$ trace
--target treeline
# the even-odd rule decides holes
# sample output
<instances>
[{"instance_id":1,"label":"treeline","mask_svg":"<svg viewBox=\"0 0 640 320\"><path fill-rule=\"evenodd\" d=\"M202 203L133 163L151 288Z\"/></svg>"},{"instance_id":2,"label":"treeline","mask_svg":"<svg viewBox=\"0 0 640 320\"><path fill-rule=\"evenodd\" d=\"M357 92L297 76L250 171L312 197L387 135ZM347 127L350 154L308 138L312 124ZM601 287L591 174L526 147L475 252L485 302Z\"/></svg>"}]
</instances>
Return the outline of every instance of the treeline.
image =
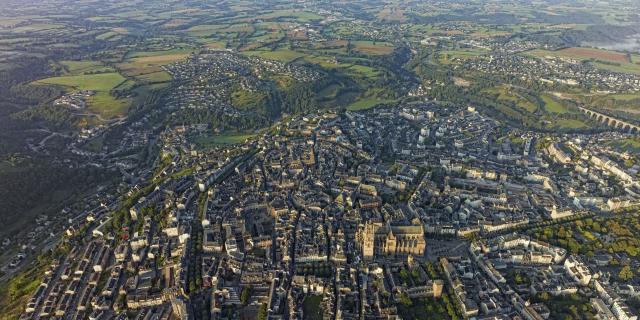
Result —
<instances>
[{"instance_id":1,"label":"treeline","mask_svg":"<svg viewBox=\"0 0 640 320\"><path fill-rule=\"evenodd\" d=\"M0 218L0 222L3 226L3 232L10 232L16 230L22 224L27 222L38 214L44 213L62 201L69 198L78 197L92 187L110 180L114 176L112 172L91 167L73 169L63 166L31 161L14 170L8 170L0 171ZM35 211L34 208L42 208L41 211ZM43 208L41 204L49 204Z\"/></svg>"}]
</instances>

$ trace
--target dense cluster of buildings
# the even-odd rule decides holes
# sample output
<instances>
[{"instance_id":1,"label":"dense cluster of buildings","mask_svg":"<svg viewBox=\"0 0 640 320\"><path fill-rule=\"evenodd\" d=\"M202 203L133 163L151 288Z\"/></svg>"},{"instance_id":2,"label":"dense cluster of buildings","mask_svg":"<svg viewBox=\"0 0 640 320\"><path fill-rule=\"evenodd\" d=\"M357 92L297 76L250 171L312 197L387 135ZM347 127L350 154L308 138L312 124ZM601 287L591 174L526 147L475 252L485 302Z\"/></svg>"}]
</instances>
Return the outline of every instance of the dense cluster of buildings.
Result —
<instances>
[{"instance_id":1,"label":"dense cluster of buildings","mask_svg":"<svg viewBox=\"0 0 640 320\"><path fill-rule=\"evenodd\" d=\"M544 83L586 88L594 92L607 93L627 93L640 91L640 76L634 74L613 72L604 70L578 60L562 57L553 57L549 56L537 57L530 55L499 54L484 56L464 61L464 67L472 70L519 79L523 81Z\"/></svg>"},{"instance_id":2,"label":"dense cluster of buildings","mask_svg":"<svg viewBox=\"0 0 640 320\"><path fill-rule=\"evenodd\" d=\"M186 60L165 67L166 71L170 73L177 84L167 102L167 109L173 111L172 116L178 119L189 119L195 114L207 114L210 118L239 119L254 116L254 110L249 111L245 106L248 100L255 99L254 95L259 91L271 87L270 80L275 75L282 77L286 77L295 82L308 82L319 78L320 74L316 71L306 67L292 64L285 64L277 61L264 59L257 57L247 57L240 54L225 50L211 50L193 55Z\"/></svg>"},{"instance_id":3,"label":"dense cluster of buildings","mask_svg":"<svg viewBox=\"0 0 640 320\"><path fill-rule=\"evenodd\" d=\"M130 190L122 215L94 215L68 233L75 241L69 254L56 260L25 309L25 318L59 317L101 319L125 316L189 319L204 312L212 319L237 318L302 319L306 312L322 312L324 319L394 319L404 316L400 305L416 299L440 299L444 294L462 317L484 319L549 319L550 305L530 301L541 293L557 296L577 294L592 298L591 305L601 315L613 314L616 319L635 319L629 305L612 288L617 284L599 276L582 257L518 232L544 222L562 221L599 212L607 215L638 204L638 166L624 166L625 155L596 142L619 133L598 134L588 139L579 135L554 136L506 130L499 122L480 115L475 109L424 103L357 113L322 112L289 118L255 140L230 147L198 148L189 139L212 129L205 125L179 126L167 129L158 137L161 161L144 183ZM464 251L443 252L429 246L437 237L459 242ZM513 272L526 274L527 281L516 281Z\"/></svg>"}]
</instances>

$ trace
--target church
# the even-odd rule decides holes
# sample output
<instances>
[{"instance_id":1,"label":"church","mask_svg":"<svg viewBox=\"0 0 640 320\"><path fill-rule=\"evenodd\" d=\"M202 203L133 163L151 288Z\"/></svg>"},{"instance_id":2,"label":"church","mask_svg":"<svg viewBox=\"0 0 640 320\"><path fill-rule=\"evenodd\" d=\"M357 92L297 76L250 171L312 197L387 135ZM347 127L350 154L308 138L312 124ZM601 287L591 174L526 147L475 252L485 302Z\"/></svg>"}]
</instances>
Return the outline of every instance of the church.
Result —
<instances>
[{"instance_id":1,"label":"church","mask_svg":"<svg viewBox=\"0 0 640 320\"><path fill-rule=\"evenodd\" d=\"M358 231L358 240L363 252L363 257L368 260L372 259L376 256L400 256L412 254L412 255L421 256L425 253L426 243L424 236L424 231L421 225L393 226L380 222L367 222L363 228Z\"/></svg>"}]
</instances>

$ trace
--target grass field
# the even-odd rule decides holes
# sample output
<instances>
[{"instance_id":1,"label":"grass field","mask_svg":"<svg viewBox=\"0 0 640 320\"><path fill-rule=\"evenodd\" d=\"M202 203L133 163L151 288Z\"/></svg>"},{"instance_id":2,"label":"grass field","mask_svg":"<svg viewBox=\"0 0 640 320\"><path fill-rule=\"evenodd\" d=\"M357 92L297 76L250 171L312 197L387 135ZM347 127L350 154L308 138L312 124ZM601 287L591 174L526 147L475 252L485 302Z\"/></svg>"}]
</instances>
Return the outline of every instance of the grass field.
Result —
<instances>
[{"instance_id":1,"label":"grass field","mask_svg":"<svg viewBox=\"0 0 640 320\"><path fill-rule=\"evenodd\" d=\"M255 29L252 24L244 23L240 23L236 24L227 25L223 24L209 24L197 25L190 28L186 30L187 34L196 37L210 37L214 35L228 34L239 33L251 33L255 31Z\"/></svg>"},{"instance_id":2,"label":"grass field","mask_svg":"<svg viewBox=\"0 0 640 320\"><path fill-rule=\"evenodd\" d=\"M387 55L392 53L394 49L393 45L387 42L362 41L353 41L352 44L356 52L365 54L370 55Z\"/></svg>"},{"instance_id":3,"label":"grass field","mask_svg":"<svg viewBox=\"0 0 640 320\"><path fill-rule=\"evenodd\" d=\"M96 36L97 41L98 40L115 40L119 39L120 34L117 33L112 31L109 31Z\"/></svg>"},{"instance_id":4,"label":"grass field","mask_svg":"<svg viewBox=\"0 0 640 320\"><path fill-rule=\"evenodd\" d=\"M194 51L192 48L176 48L168 50L146 51L136 51L130 52L126 55L126 59L146 57L170 56L179 55L187 55Z\"/></svg>"},{"instance_id":5,"label":"grass field","mask_svg":"<svg viewBox=\"0 0 640 320\"><path fill-rule=\"evenodd\" d=\"M28 25L19 27L12 29L12 32L16 33L20 33L37 32L46 31L56 29L61 29L65 27L62 25L56 24L36 23Z\"/></svg>"},{"instance_id":6,"label":"grass field","mask_svg":"<svg viewBox=\"0 0 640 320\"><path fill-rule=\"evenodd\" d=\"M125 35L129 34L129 30L125 28L121 27L116 27L118 28L113 28L106 32L97 35L96 38L98 40L105 40L114 41L120 39L124 35Z\"/></svg>"},{"instance_id":7,"label":"grass field","mask_svg":"<svg viewBox=\"0 0 640 320\"><path fill-rule=\"evenodd\" d=\"M136 78L142 81L154 83L161 82L166 82L171 80L171 76L161 68L164 66L185 59L190 55L191 49L172 49L174 50L139 52L128 53L125 62L118 64L117 67L125 74Z\"/></svg>"},{"instance_id":8,"label":"grass field","mask_svg":"<svg viewBox=\"0 0 640 320\"><path fill-rule=\"evenodd\" d=\"M59 85L74 90L92 90L97 91L95 95L88 98L89 109L105 118L111 118L125 115L130 101L126 99L117 99L110 95L110 91L122 83L127 79L118 73L113 72L111 73L105 73L86 75L76 75L56 77L41 80L34 82L37 84L42 84Z\"/></svg>"},{"instance_id":9,"label":"grass field","mask_svg":"<svg viewBox=\"0 0 640 320\"><path fill-rule=\"evenodd\" d=\"M38 287L40 285L44 270L39 268L30 267L27 271L21 273L9 280L8 284L0 287L0 319L12 319L10 318L5 318L4 315L18 315L24 311L24 307L33 293Z\"/></svg>"},{"instance_id":10,"label":"grass field","mask_svg":"<svg viewBox=\"0 0 640 320\"><path fill-rule=\"evenodd\" d=\"M594 64L596 68L613 72L623 73L638 74L640 75L640 65L636 64L629 63L625 63L620 65L615 65L598 62L595 62Z\"/></svg>"},{"instance_id":11,"label":"grass field","mask_svg":"<svg viewBox=\"0 0 640 320\"><path fill-rule=\"evenodd\" d=\"M18 37L16 38L12 38L0 39L0 44L4 45L8 45L27 42L34 40L32 38Z\"/></svg>"},{"instance_id":12,"label":"grass field","mask_svg":"<svg viewBox=\"0 0 640 320\"><path fill-rule=\"evenodd\" d=\"M233 105L240 108L248 106L260 101L264 97L264 93L259 91L253 92L248 91L244 90L239 90L231 93L231 100Z\"/></svg>"},{"instance_id":13,"label":"grass field","mask_svg":"<svg viewBox=\"0 0 640 320\"><path fill-rule=\"evenodd\" d=\"M89 73L96 73L112 72L116 71L112 68L104 65L98 61L94 61L84 60L82 61L60 61L60 63L68 74L75 75Z\"/></svg>"},{"instance_id":14,"label":"grass field","mask_svg":"<svg viewBox=\"0 0 640 320\"><path fill-rule=\"evenodd\" d=\"M626 139L622 139L609 141L606 145L616 149L617 150L623 152L640 153L640 138L628 138Z\"/></svg>"},{"instance_id":15,"label":"grass field","mask_svg":"<svg viewBox=\"0 0 640 320\"><path fill-rule=\"evenodd\" d=\"M306 56L305 55L304 60L310 63L319 65L324 68L330 69L339 67L343 66L345 67L349 67L349 65L345 65L338 63L335 59L335 57L327 56Z\"/></svg>"},{"instance_id":16,"label":"grass field","mask_svg":"<svg viewBox=\"0 0 640 320\"><path fill-rule=\"evenodd\" d=\"M163 83L168 82L172 80L172 78L170 74L164 71L157 71L159 72L155 72L144 74L138 75L137 78L149 83Z\"/></svg>"},{"instance_id":17,"label":"grass field","mask_svg":"<svg viewBox=\"0 0 640 320\"><path fill-rule=\"evenodd\" d=\"M553 126L554 126L560 129L580 129L588 127L588 125L584 122L580 120L572 119L557 119L553 122Z\"/></svg>"},{"instance_id":18,"label":"grass field","mask_svg":"<svg viewBox=\"0 0 640 320\"><path fill-rule=\"evenodd\" d=\"M376 77L380 75L380 71L374 68L366 66L360 65L353 65L347 68L347 73L348 73L353 76L357 77L366 78L371 78Z\"/></svg>"},{"instance_id":19,"label":"grass field","mask_svg":"<svg viewBox=\"0 0 640 320\"><path fill-rule=\"evenodd\" d=\"M269 51L258 50L254 51L245 51L241 53L251 56L257 56L262 58L280 61L286 62L290 62L299 58L305 56L305 53L291 50L287 49L277 49L279 50Z\"/></svg>"},{"instance_id":20,"label":"grass field","mask_svg":"<svg viewBox=\"0 0 640 320\"><path fill-rule=\"evenodd\" d=\"M204 47L210 49L222 49L226 48L226 44L222 42L218 41L211 41L213 42L208 42L204 44Z\"/></svg>"},{"instance_id":21,"label":"grass field","mask_svg":"<svg viewBox=\"0 0 640 320\"><path fill-rule=\"evenodd\" d=\"M381 99L374 97L367 97L369 98L364 98L360 99L353 103L348 106L347 105L347 110L354 111L366 110L374 107L381 104L394 102L394 100L386 99Z\"/></svg>"},{"instance_id":22,"label":"grass field","mask_svg":"<svg viewBox=\"0 0 640 320\"><path fill-rule=\"evenodd\" d=\"M640 93L632 93L630 94L614 94L603 96L603 98L611 98L615 100L622 101L630 101L638 99L640 99Z\"/></svg>"},{"instance_id":23,"label":"grass field","mask_svg":"<svg viewBox=\"0 0 640 320\"><path fill-rule=\"evenodd\" d=\"M270 13L268 13L255 17L256 20L272 20L276 19L280 20L285 19L291 19L300 22L309 22L321 20L324 18L319 15L312 12L305 11L287 10L277 10Z\"/></svg>"},{"instance_id":24,"label":"grass field","mask_svg":"<svg viewBox=\"0 0 640 320\"><path fill-rule=\"evenodd\" d=\"M224 25L212 25L207 24L203 25L197 25L190 28L186 30L187 33L192 36L199 37L208 37L212 35L218 31L219 30L225 27Z\"/></svg>"},{"instance_id":25,"label":"grass field","mask_svg":"<svg viewBox=\"0 0 640 320\"><path fill-rule=\"evenodd\" d=\"M544 106L547 111L553 113L563 114L568 112L568 109L562 104L553 98L548 95L543 94L541 97L544 103Z\"/></svg>"},{"instance_id":26,"label":"grass field","mask_svg":"<svg viewBox=\"0 0 640 320\"><path fill-rule=\"evenodd\" d=\"M252 134L226 134L222 135L204 135L193 137L192 141L196 144L201 147L209 147L221 145L228 145L242 143L249 139L250 139L256 136Z\"/></svg>"},{"instance_id":27,"label":"grass field","mask_svg":"<svg viewBox=\"0 0 640 320\"><path fill-rule=\"evenodd\" d=\"M497 95L497 99L501 101L509 101L514 103L518 106L521 107L531 113L533 113L538 109L537 105L527 99L523 97L515 91L510 89L505 86L497 86L499 87L494 87L490 89L484 91L491 94Z\"/></svg>"},{"instance_id":28,"label":"grass field","mask_svg":"<svg viewBox=\"0 0 640 320\"><path fill-rule=\"evenodd\" d=\"M439 59L440 63L445 64L450 64L454 62L451 60L458 59L463 60L473 58L482 55L486 53L486 51L477 49L470 49L466 50L444 50L439 52Z\"/></svg>"}]
</instances>

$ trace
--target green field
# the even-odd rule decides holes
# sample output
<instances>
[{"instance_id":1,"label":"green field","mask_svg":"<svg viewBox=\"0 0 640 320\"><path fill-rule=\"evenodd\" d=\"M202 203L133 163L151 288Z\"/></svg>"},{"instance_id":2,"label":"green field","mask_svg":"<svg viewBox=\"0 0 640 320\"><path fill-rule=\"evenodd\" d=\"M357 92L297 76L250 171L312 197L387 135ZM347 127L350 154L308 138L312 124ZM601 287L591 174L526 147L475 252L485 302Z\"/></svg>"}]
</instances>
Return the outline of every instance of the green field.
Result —
<instances>
[{"instance_id":1,"label":"green field","mask_svg":"<svg viewBox=\"0 0 640 320\"><path fill-rule=\"evenodd\" d=\"M588 126L587 124L580 120L572 119L556 119L554 122L554 126L560 129L578 129L587 128Z\"/></svg>"},{"instance_id":2,"label":"green field","mask_svg":"<svg viewBox=\"0 0 640 320\"><path fill-rule=\"evenodd\" d=\"M452 64L454 59L459 59L463 60L473 58L487 53L486 51L478 49L466 49L464 50L444 50L439 52L439 59L440 63L445 64Z\"/></svg>"},{"instance_id":3,"label":"green field","mask_svg":"<svg viewBox=\"0 0 640 320\"><path fill-rule=\"evenodd\" d=\"M236 34L241 33L251 33L255 31L253 25L246 23L240 23L236 24L227 25L223 24L209 24L197 25L190 28L185 31L191 36L205 38L213 36L222 35Z\"/></svg>"},{"instance_id":4,"label":"green field","mask_svg":"<svg viewBox=\"0 0 640 320\"><path fill-rule=\"evenodd\" d=\"M252 51L245 51L241 53L251 56L256 56L267 59L281 61L286 62L290 62L306 55L304 53L287 49L279 49L272 51L264 51L260 50Z\"/></svg>"},{"instance_id":5,"label":"green field","mask_svg":"<svg viewBox=\"0 0 640 320\"><path fill-rule=\"evenodd\" d=\"M193 49L176 49L160 51L142 51L132 52L126 55L126 60L122 63L117 64L118 69L124 74L128 76L133 77L143 82L154 83L167 82L171 80L170 74L163 70L162 66L170 64L188 58Z\"/></svg>"},{"instance_id":6,"label":"green field","mask_svg":"<svg viewBox=\"0 0 640 320\"><path fill-rule=\"evenodd\" d=\"M55 77L39 80L34 83L39 84L59 85L72 90L92 90L97 91L95 95L88 98L88 102L90 110L100 115L104 118L111 118L125 115L130 101L123 99L117 99L110 94L110 91L122 83L127 79L118 73L113 72L111 73L106 73L86 75L79 75Z\"/></svg>"},{"instance_id":7,"label":"green field","mask_svg":"<svg viewBox=\"0 0 640 320\"><path fill-rule=\"evenodd\" d=\"M194 51L194 48L176 48L174 49L165 50L145 51L134 51L127 54L125 58L128 59L134 58L151 57L164 56L187 55Z\"/></svg>"},{"instance_id":8,"label":"green field","mask_svg":"<svg viewBox=\"0 0 640 320\"><path fill-rule=\"evenodd\" d=\"M366 66L358 65L353 65L347 68L348 73L354 76L359 77L363 77L368 78L375 77L379 76L381 72L378 70L374 68Z\"/></svg>"},{"instance_id":9,"label":"green field","mask_svg":"<svg viewBox=\"0 0 640 320\"><path fill-rule=\"evenodd\" d=\"M507 101L515 103L517 106L521 107L531 113L533 113L538 109L537 105L522 96L515 91L511 89L506 86L499 86L484 90L486 92L497 96L498 101Z\"/></svg>"},{"instance_id":10,"label":"green field","mask_svg":"<svg viewBox=\"0 0 640 320\"><path fill-rule=\"evenodd\" d=\"M117 37L121 35L120 34L116 32L112 31L109 31L96 36L97 41L98 40L117 40L116 36Z\"/></svg>"},{"instance_id":11,"label":"green field","mask_svg":"<svg viewBox=\"0 0 640 320\"><path fill-rule=\"evenodd\" d=\"M635 93L631 94L618 94L608 95L605 97L609 98L613 98L615 100L626 101L630 101L638 99L640 99L640 93Z\"/></svg>"},{"instance_id":12,"label":"green field","mask_svg":"<svg viewBox=\"0 0 640 320\"><path fill-rule=\"evenodd\" d=\"M224 145L229 145L243 143L248 139L254 138L256 136L253 134L224 134L222 135L203 135L197 136L192 138L192 141L197 145L201 147L210 147Z\"/></svg>"},{"instance_id":13,"label":"green field","mask_svg":"<svg viewBox=\"0 0 640 320\"><path fill-rule=\"evenodd\" d=\"M554 113L562 114L564 113L568 113L569 111L566 107L555 99L547 95L542 94L544 95L541 95L541 99L543 100L545 109L549 112Z\"/></svg>"},{"instance_id":14,"label":"green field","mask_svg":"<svg viewBox=\"0 0 640 320\"><path fill-rule=\"evenodd\" d=\"M171 81L172 79L171 75L165 71L157 71L159 72L155 72L144 74L138 75L137 78L149 83L165 83Z\"/></svg>"},{"instance_id":15,"label":"green field","mask_svg":"<svg viewBox=\"0 0 640 320\"><path fill-rule=\"evenodd\" d=\"M597 68L614 72L623 73L640 74L640 65L633 63L626 63L619 65L606 64L598 62L595 62L594 64L596 68Z\"/></svg>"},{"instance_id":16,"label":"green field","mask_svg":"<svg viewBox=\"0 0 640 320\"><path fill-rule=\"evenodd\" d=\"M395 101L394 100L388 99L381 99L374 97L370 97L366 98L363 98L347 106L347 110L354 111L366 110L374 107L381 104L391 103Z\"/></svg>"},{"instance_id":17,"label":"green field","mask_svg":"<svg viewBox=\"0 0 640 320\"><path fill-rule=\"evenodd\" d=\"M246 107L254 104L261 101L265 96L263 92L257 91L252 92L245 90L237 90L231 94L231 100L233 105L240 108Z\"/></svg>"},{"instance_id":18,"label":"green field","mask_svg":"<svg viewBox=\"0 0 640 320\"><path fill-rule=\"evenodd\" d=\"M276 11L258 16L254 19L259 20L268 20L281 19L285 18L292 19L299 22L308 22L320 20L324 18L320 15L316 14L312 12L305 11L287 10L276 10Z\"/></svg>"},{"instance_id":19,"label":"green field","mask_svg":"<svg viewBox=\"0 0 640 320\"><path fill-rule=\"evenodd\" d=\"M37 289L41 282L42 274L45 271L38 270L34 268L30 268L28 271L21 273L10 280L8 284L5 286L0 287L0 310L3 310L7 314L19 314L24 311L24 306L27 302L30 294L32 294ZM0 318L5 319L2 315Z\"/></svg>"},{"instance_id":20,"label":"green field","mask_svg":"<svg viewBox=\"0 0 640 320\"><path fill-rule=\"evenodd\" d=\"M394 48L393 44L386 42L364 41L353 41L351 44L356 52L365 54L370 55L387 55L393 52Z\"/></svg>"},{"instance_id":21,"label":"green field","mask_svg":"<svg viewBox=\"0 0 640 320\"><path fill-rule=\"evenodd\" d=\"M114 72L113 68L105 66L101 62L97 61L60 61L60 65L62 65L67 73L74 75L90 73L101 73Z\"/></svg>"},{"instance_id":22,"label":"green field","mask_svg":"<svg viewBox=\"0 0 640 320\"><path fill-rule=\"evenodd\" d=\"M55 24L36 23L24 26L23 26L12 29L12 32L17 33L23 33L36 32L47 31L55 29L61 29L65 27L63 25Z\"/></svg>"},{"instance_id":23,"label":"green field","mask_svg":"<svg viewBox=\"0 0 640 320\"><path fill-rule=\"evenodd\" d=\"M186 30L187 33L192 36L199 37L208 37L214 34L219 30L225 27L223 26L225 25L196 25Z\"/></svg>"},{"instance_id":24,"label":"green field","mask_svg":"<svg viewBox=\"0 0 640 320\"><path fill-rule=\"evenodd\" d=\"M613 140L609 142L607 142L607 145L619 151L623 152L640 153L640 138L629 138L625 139Z\"/></svg>"}]
</instances>

